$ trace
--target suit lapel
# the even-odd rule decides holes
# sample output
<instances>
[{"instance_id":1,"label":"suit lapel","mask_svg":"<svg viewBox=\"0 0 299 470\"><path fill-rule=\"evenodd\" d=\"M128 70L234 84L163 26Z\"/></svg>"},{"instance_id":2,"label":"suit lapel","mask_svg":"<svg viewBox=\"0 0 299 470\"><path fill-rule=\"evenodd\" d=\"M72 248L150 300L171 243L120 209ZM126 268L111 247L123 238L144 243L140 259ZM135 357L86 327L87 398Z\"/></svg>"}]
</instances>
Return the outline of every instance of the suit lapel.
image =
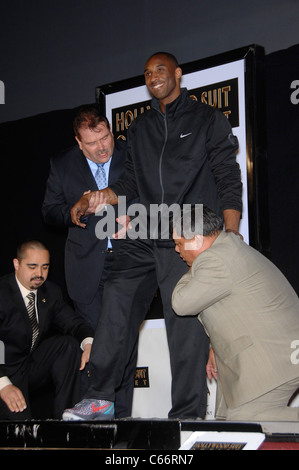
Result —
<instances>
[{"instance_id":1,"label":"suit lapel","mask_svg":"<svg viewBox=\"0 0 299 470\"><path fill-rule=\"evenodd\" d=\"M21 293L14 276L11 280L13 299L14 303L19 311L21 312L24 318L27 332L28 334L28 341L31 342L32 338L32 328L31 324L25 303ZM37 306L39 329L39 334L35 344L35 348L38 343L46 323L46 319L48 310L48 299L46 293L46 291L42 285L37 292Z\"/></svg>"},{"instance_id":2,"label":"suit lapel","mask_svg":"<svg viewBox=\"0 0 299 470\"><path fill-rule=\"evenodd\" d=\"M39 337L42 333L46 322L46 318L48 311L48 298L45 291L45 290L43 286L38 289L37 296L37 305L39 324Z\"/></svg>"},{"instance_id":3,"label":"suit lapel","mask_svg":"<svg viewBox=\"0 0 299 470\"><path fill-rule=\"evenodd\" d=\"M25 303L20 290L17 283L14 275L13 274L10 281L11 283L12 291L13 303L24 318L24 322L26 327L26 331L28 335L28 341L31 341L32 335L32 329L31 324Z\"/></svg>"},{"instance_id":4,"label":"suit lapel","mask_svg":"<svg viewBox=\"0 0 299 470\"><path fill-rule=\"evenodd\" d=\"M86 187L88 187L91 191L95 191L98 189L95 181L89 166L86 158L83 154L79 147L78 146L77 151L75 157L75 165L77 166L77 170L84 178L86 182Z\"/></svg>"}]
</instances>

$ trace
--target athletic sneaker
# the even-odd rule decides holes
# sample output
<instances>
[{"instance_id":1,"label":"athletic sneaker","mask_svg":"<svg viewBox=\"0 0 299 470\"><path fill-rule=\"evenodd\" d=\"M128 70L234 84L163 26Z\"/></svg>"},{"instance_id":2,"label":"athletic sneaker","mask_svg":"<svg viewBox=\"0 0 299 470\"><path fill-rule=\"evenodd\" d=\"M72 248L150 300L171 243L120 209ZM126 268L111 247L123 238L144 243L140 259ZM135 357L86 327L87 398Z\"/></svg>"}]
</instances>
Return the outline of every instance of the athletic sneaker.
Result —
<instances>
[{"instance_id":1,"label":"athletic sneaker","mask_svg":"<svg viewBox=\"0 0 299 470\"><path fill-rule=\"evenodd\" d=\"M65 410L63 414L62 419L66 421L74 421L97 420L109 420L114 419L114 403L110 401L102 400L84 399L72 408Z\"/></svg>"}]
</instances>

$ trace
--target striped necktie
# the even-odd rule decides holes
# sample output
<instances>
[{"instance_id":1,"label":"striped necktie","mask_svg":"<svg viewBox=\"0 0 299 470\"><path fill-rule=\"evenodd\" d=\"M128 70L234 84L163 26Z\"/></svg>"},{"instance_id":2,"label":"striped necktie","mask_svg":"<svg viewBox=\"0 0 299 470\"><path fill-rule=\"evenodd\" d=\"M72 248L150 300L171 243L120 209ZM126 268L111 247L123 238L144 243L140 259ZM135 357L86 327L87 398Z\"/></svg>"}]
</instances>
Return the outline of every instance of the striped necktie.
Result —
<instances>
[{"instance_id":1,"label":"striped necktie","mask_svg":"<svg viewBox=\"0 0 299 470\"><path fill-rule=\"evenodd\" d=\"M105 163L97 163L97 170L94 177L97 184L99 190L104 189L107 187L107 182L106 173L104 167ZM108 237L107 246L108 248L112 248L111 242L109 238Z\"/></svg>"},{"instance_id":2,"label":"striped necktie","mask_svg":"<svg viewBox=\"0 0 299 470\"><path fill-rule=\"evenodd\" d=\"M105 189L107 186L106 174L103 163L99 163L101 164L97 164L97 170L95 174L95 180L97 184L99 190L101 189Z\"/></svg>"},{"instance_id":3,"label":"striped necktie","mask_svg":"<svg viewBox=\"0 0 299 470\"><path fill-rule=\"evenodd\" d=\"M35 294L31 291L27 296L28 300L29 298L29 304L28 302L27 309L32 328L32 338L31 351L32 349L39 333L39 328L36 316L35 305Z\"/></svg>"}]
</instances>

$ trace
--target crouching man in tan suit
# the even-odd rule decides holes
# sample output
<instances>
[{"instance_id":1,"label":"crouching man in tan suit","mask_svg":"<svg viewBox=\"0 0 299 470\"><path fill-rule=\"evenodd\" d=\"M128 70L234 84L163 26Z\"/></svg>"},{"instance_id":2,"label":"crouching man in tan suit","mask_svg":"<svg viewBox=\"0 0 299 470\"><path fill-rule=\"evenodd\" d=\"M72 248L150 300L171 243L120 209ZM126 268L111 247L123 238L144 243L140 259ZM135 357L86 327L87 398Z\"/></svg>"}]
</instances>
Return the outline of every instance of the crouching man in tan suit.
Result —
<instances>
[{"instance_id":1,"label":"crouching man in tan suit","mask_svg":"<svg viewBox=\"0 0 299 470\"><path fill-rule=\"evenodd\" d=\"M299 302L298 297L282 273L266 258L244 242L235 234L222 232L222 219L204 206L203 211L203 236L193 230L197 209L191 208L191 234L184 232L183 217L174 224L173 236L177 251L190 267L189 272L183 276L176 286L172 298L172 305L178 315L197 315L209 335L216 359L218 378L226 406L226 419L241 421L299 421L299 408L288 407L290 400L299 388L299 363L294 352L294 344L298 344L299 336Z\"/></svg>"}]
</instances>

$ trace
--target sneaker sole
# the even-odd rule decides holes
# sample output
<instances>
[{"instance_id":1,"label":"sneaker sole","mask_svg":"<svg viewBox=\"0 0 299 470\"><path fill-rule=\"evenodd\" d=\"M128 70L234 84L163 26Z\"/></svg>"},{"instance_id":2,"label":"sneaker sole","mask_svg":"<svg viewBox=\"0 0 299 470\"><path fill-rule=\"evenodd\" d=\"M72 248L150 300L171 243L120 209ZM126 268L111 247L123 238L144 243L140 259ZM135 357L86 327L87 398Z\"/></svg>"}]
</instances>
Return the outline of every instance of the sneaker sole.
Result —
<instances>
[{"instance_id":1,"label":"sneaker sole","mask_svg":"<svg viewBox=\"0 0 299 470\"><path fill-rule=\"evenodd\" d=\"M107 415L101 414L103 413L89 415L82 417L69 412L64 412L62 418L65 421L97 421L110 420L114 420L114 415Z\"/></svg>"},{"instance_id":2,"label":"sneaker sole","mask_svg":"<svg viewBox=\"0 0 299 470\"><path fill-rule=\"evenodd\" d=\"M62 419L65 421L85 421L86 419L81 417L68 412L64 412L62 416Z\"/></svg>"}]
</instances>

